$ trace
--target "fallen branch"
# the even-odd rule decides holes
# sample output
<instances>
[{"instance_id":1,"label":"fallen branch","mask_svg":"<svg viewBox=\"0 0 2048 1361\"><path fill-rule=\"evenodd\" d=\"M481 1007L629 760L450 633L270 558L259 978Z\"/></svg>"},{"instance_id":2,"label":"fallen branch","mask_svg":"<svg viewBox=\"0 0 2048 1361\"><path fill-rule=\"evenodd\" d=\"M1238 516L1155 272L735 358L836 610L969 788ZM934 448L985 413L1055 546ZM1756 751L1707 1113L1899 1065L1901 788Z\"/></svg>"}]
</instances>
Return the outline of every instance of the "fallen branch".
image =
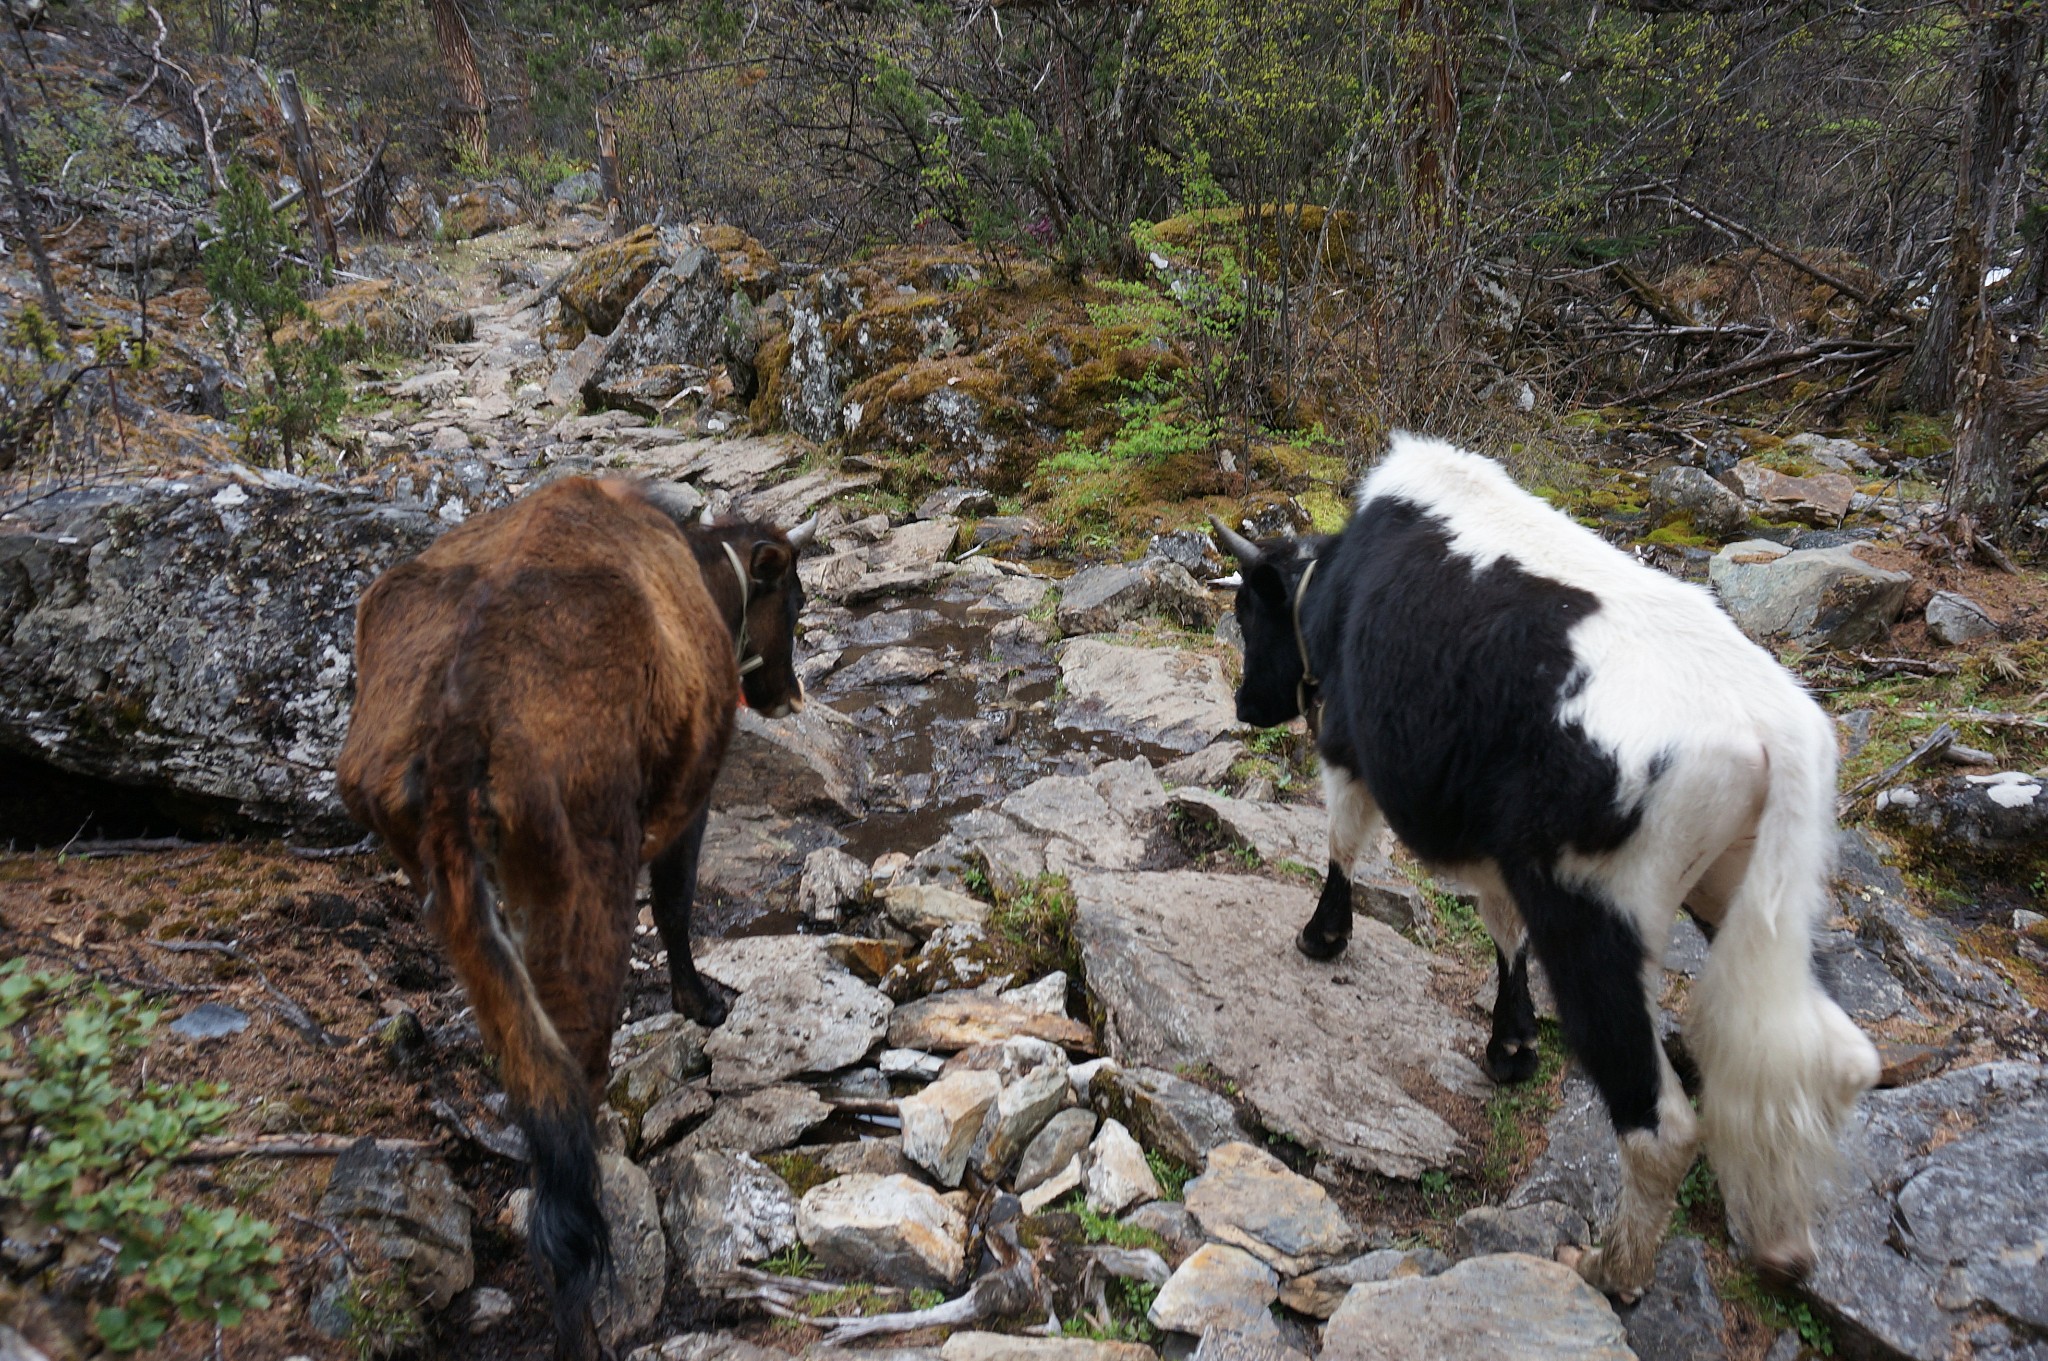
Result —
<instances>
[{"instance_id":1,"label":"fallen branch","mask_svg":"<svg viewBox=\"0 0 2048 1361\"><path fill-rule=\"evenodd\" d=\"M272 998L271 1009L288 1025L310 1042L322 1048L340 1048L348 1042L321 1027L304 1007L274 984L263 970L246 956L234 942L195 941L166 941L149 939L147 943L157 948L176 953L198 952L223 954L235 959L249 969Z\"/></svg>"},{"instance_id":2,"label":"fallen branch","mask_svg":"<svg viewBox=\"0 0 2048 1361\"><path fill-rule=\"evenodd\" d=\"M2014 713L1989 713L1973 711L1952 711L1946 716L1949 720L1989 727L2017 727L2048 730L2048 718Z\"/></svg>"},{"instance_id":3,"label":"fallen branch","mask_svg":"<svg viewBox=\"0 0 2048 1361\"><path fill-rule=\"evenodd\" d=\"M1957 734L1951 725L1944 722L1907 755L1873 776L1868 777L1843 793L1838 801L1837 812L1838 819L1844 817L1869 793L1889 783L1910 767L1928 758L1939 754L1955 741Z\"/></svg>"},{"instance_id":4,"label":"fallen branch","mask_svg":"<svg viewBox=\"0 0 2048 1361\"><path fill-rule=\"evenodd\" d=\"M1942 759L1958 765L1990 766L1999 764L2000 759L1995 754L1952 742L1942 753Z\"/></svg>"},{"instance_id":5,"label":"fallen branch","mask_svg":"<svg viewBox=\"0 0 2048 1361\"><path fill-rule=\"evenodd\" d=\"M1951 676L1957 673L1957 667L1951 663L1907 657L1874 657L1860 652L1855 655L1858 662L1867 667L1873 668L1879 677L1904 673L1927 676Z\"/></svg>"},{"instance_id":6,"label":"fallen branch","mask_svg":"<svg viewBox=\"0 0 2048 1361\"><path fill-rule=\"evenodd\" d=\"M360 1141L360 1136L313 1134L240 1137L220 1136L200 1139L174 1161L183 1164L219 1162L244 1157L285 1158L336 1157ZM379 1151L403 1153L421 1153L435 1150L438 1146L427 1141L394 1138L375 1140Z\"/></svg>"},{"instance_id":7,"label":"fallen branch","mask_svg":"<svg viewBox=\"0 0 2048 1361\"><path fill-rule=\"evenodd\" d=\"M1903 342L1838 340L1826 341L1774 352L1695 373L1678 376L1649 388L1639 389L1622 400L1628 402L1646 401L1687 388L1810 360L1820 363L1863 362L1904 353L1911 347ZM1765 380L1767 384L1789 375L1777 375Z\"/></svg>"},{"instance_id":8,"label":"fallen branch","mask_svg":"<svg viewBox=\"0 0 2048 1361\"><path fill-rule=\"evenodd\" d=\"M1758 249L1776 258L1867 308L1872 306L1872 297L1869 292L1777 245L1752 228L1714 211L1689 202L1667 186L1658 186L1663 200L1695 220L1747 240Z\"/></svg>"},{"instance_id":9,"label":"fallen branch","mask_svg":"<svg viewBox=\"0 0 2048 1361\"><path fill-rule=\"evenodd\" d=\"M380 844L374 832L354 843L339 847L304 847L287 844L284 849L295 858L314 861L333 860L374 853Z\"/></svg>"}]
</instances>

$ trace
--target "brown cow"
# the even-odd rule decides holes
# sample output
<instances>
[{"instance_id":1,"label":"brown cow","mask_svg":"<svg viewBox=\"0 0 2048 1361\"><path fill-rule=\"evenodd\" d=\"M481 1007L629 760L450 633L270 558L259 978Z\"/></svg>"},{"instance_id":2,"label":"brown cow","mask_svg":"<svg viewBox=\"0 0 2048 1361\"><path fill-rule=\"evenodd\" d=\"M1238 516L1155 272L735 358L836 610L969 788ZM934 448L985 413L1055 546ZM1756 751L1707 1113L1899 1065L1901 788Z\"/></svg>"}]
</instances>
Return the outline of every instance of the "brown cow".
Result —
<instances>
[{"instance_id":1,"label":"brown cow","mask_svg":"<svg viewBox=\"0 0 2048 1361\"><path fill-rule=\"evenodd\" d=\"M622 480L567 479L462 525L374 582L358 607L356 704L336 774L349 811L381 834L427 898L429 922L451 957L532 1151L535 1196L528 1237L553 1277L558 1356L589 1356L595 1345L588 1304L610 1249L599 1205L593 1114L621 1013L639 868L651 860L655 920L668 952L675 1009L711 1026L726 1009L693 969L688 923L709 793L730 739L738 697L770 718L801 708L792 634L803 602L794 562L814 525L783 534L763 524L692 524L663 510L658 488Z\"/></svg>"}]
</instances>

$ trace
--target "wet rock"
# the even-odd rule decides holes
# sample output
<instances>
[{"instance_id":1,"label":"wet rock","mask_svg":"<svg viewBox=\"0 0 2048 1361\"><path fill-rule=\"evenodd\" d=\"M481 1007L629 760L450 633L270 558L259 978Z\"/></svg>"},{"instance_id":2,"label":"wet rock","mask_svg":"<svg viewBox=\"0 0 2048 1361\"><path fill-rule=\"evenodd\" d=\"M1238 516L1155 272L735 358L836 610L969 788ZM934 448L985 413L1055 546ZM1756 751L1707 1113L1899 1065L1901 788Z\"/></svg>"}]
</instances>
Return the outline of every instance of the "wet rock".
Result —
<instances>
[{"instance_id":1,"label":"wet rock","mask_svg":"<svg viewBox=\"0 0 2048 1361\"><path fill-rule=\"evenodd\" d=\"M797 1201L784 1181L749 1155L720 1152L670 1152L652 1166L653 1179L661 1188L661 1217L680 1270L699 1287L732 1266L769 1259L797 1242Z\"/></svg>"},{"instance_id":2,"label":"wet rock","mask_svg":"<svg viewBox=\"0 0 2048 1361\"><path fill-rule=\"evenodd\" d=\"M1137 1343L1114 1342L1077 1338L1043 1338L979 1332L964 1332L951 1335L940 1350L941 1361L1156 1361L1156 1355L1150 1347Z\"/></svg>"},{"instance_id":3,"label":"wet rock","mask_svg":"<svg viewBox=\"0 0 2048 1361\"><path fill-rule=\"evenodd\" d=\"M806 1086L774 1085L720 1098L709 1116L679 1146L683 1152L733 1151L757 1154L787 1147L832 1115L834 1108Z\"/></svg>"},{"instance_id":4,"label":"wet rock","mask_svg":"<svg viewBox=\"0 0 2048 1361\"><path fill-rule=\"evenodd\" d=\"M1929 599L1924 611L1929 636L1936 642L1945 645L1960 645L1986 637L1996 636L2001 630L1984 607L1968 597L1950 591L1938 591Z\"/></svg>"},{"instance_id":5,"label":"wet rock","mask_svg":"<svg viewBox=\"0 0 2048 1361\"><path fill-rule=\"evenodd\" d=\"M1698 531L1715 538L1725 538L1738 532L1748 520L1748 508L1737 493L1701 469L1684 465L1672 465L1653 474L1650 483L1651 498L1657 505L1685 513Z\"/></svg>"},{"instance_id":6,"label":"wet rock","mask_svg":"<svg viewBox=\"0 0 2048 1361\"><path fill-rule=\"evenodd\" d=\"M798 1210L798 1233L825 1266L864 1279L910 1288L951 1288L960 1277L964 1264L966 1222L936 1191L908 1177L855 1174L815 1187L803 1197Z\"/></svg>"},{"instance_id":7,"label":"wet rock","mask_svg":"<svg viewBox=\"0 0 2048 1361\"><path fill-rule=\"evenodd\" d=\"M1312 805L1254 802L1196 789L1175 791L1168 796L1168 813L1179 839L1191 849L1249 848L1266 864L1287 860L1315 870L1327 864L1327 813Z\"/></svg>"},{"instance_id":8,"label":"wet rock","mask_svg":"<svg viewBox=\"0 0 2048 1361\"><path fill-rule=\"evenodd\" d=\"M1237 1248L1210 1243L1188 1257L1160 1289L1147 1313L1155 1328L1199 1335L1213 1328L1254 1333L1275 1331L1268 1308L1279 1295L1278 1277L1271 1267Z\"/></svg>"},{"instance_id":9,"label":"wet rock","mask_svg":"<svg viewBox=\"0 0 2048 1361\"><path fill-rule=\"evenodd\" d=\"M1234 1109L1224 1097L1177 1076L1155 1068L1115 1066L1101 1071L1089 1086L1090 1102L1106 1117L1118 1119L1146 1146L1188 1169L1201 1168L1213 1148L1247 1138Z\"/></svg>"},{"instance_id":10,"label":"wet rock","mask_svg":"<svg viewBox=\"0 0 2048 1361\"><path fill-rule=\"evenodd\" d=\"M1166 872L1076 875L1077 936L1088 986L1105 1017L1104 1044L1122 1063L1172 1070L1203 1064L1232 1082L1263 1124L1345 1164L1407 1178L1450 1162L1460 1145L1455 1130L1429 1106L1450 1090L1427 1074L1449 1054L1472 1051L1484 1041L1478 1031L1431 996L1432 957L1376 921L1359 920L1345 957L1334 967L1305 960L1293 947L1294 935L1314 910L1312 890L1255 876ZM1256 990L1235 986L1245 977L1262 980Z\"/></svg>"},{"instance_id":11,"label":"wet rock","mask_svg":"<svg viewBox=\"0 0 2048 1361\"><path fill-rule=\"evenodd\" d=\"M1051 542L1050 532L1042 522L1031 516L986 516L976 524L971 536L971 546L992 548L1000 554L1019 558L1031 556Z\"/></svg>"},{"instance_id":12,"label":"wet rock","mask_svg":"<svg viewBox=\"0 0 2048 1361\"><path fill-rule=\"evenodd\" d=\"M444 1164L436 1159L415 1158L379 1148L374 1138L363 1137L337 1157L318 1209L319 1217L340 1226L351 1241L360 1260L387 1262L403 1272L407 1287L426 1310L438 1312L473 1281L474 1267L471 1251L471 1208Z\"/></svg>"},{"instance_id":13,"label":"wet rock","mask_svg":"<svg viewBox=\"0 0 2048 1361\"><path fill-rule=\"evenodd\" d=\"M892 646L871 651L834 674L832 679L834 691L913 685L926 680L946 669L947 661L941 654L929 648L913 646Z\"/></svg>"},{"instance_id":14,"label":"wet rock","mask_svg":"<svg viewBox=\"0 0 2048 1361\"><path fill-rule=\"evenodd\" d=\"M1588 1246L1590 1233L1584 1216L1569 1207L1554 1201L1539 1201L1509 1208L1479 1206L1460 1215L1453 1227L1452 1250L1459 1259L1513 1251L1550 1260L1560 1245Z\"/></svg>"},{"instance_id":15,"label":"wet rock","mask_svg":"<svg viewBox=\"0 0 2048 1361\"><path fill-rule=\"evenodd\" d=\"M1289 1308L1312 1317L1326 1319L1334 1313L1354 1285L1435 1275L1451 1267L1450 1259L1431 1248L1404 1250L1388 1247L1290 1279L1282 1287L1279 1300Z\"/></svg>"},{"instance_id":16,"label":"wet rock","mask_svg":"<svg viewBox=\"0 0 2048 1361\"><path fill-rule=\"evenodd\" d=\"M904 1154L949 1188L959 1185L985 1117L1002 1089L1002 1080L993 1072L966 1070L949 1073L916 1094L902 1098L897 1109L902 1121Z\"/></svg>"},{"instance_id":17,"label":"wet rock","mask_svg":"<svg viewBox=\"0 0 2048 1361\"><path fill-rule=\"evenodd\" d=\"M1359 1247L1359 1235L1321 1185L1292 1171L1273 1156L1246 1143L1225 1144L1210 1152L1205 1173L1186 1184L1185 1202L1207 1235L1242 1248L1289 1276L1300 1275L1348 1256Z\"/></svg>"},{"instance_id":18,"label":"wet rock","mask_svg":"<svg viewBox=\"0 0 2048 1361\"><path fill-rule=\"evenodd\" d=\"M868 865L836 848L821 848L806 856L798 890L798 911L803 920L815 925L837 925L846 911L860 906L867 899Z\"/></svg>"},{"instance_id":19,"label":"wet rock","mask_svg":"<svg viewBox=\"0 0 2048 1361\"><path fill-rule=\"evenodd\" d=\"M1082 1177L1089 1207L1099 1213L1116 1215L1138 1203L1159 1198L1161 1192L1140 1145L1118 1121L1106 1120L1102 1125L1082 1159Z\"/></svg>"},{"instance_id":20,"label":"wet rock","mask_svg":"<svg viewBox=\"0 0 2048 1361\"><path fill-rule=\"evenodd\" d=\"M770 721L749 708L738 711L735 732L713 793L713 807L766 806L788 813L819 809L853 819L864 815L871 765L866 743L854 721L824 703L810 703L800 713Z\"/></svg>"},{"instance_id":21,"label":"wet rock","mask_svg":"<svg viewBox=\"0 0 2048 1361\"><path fill-rule=\"evenodd\" d=\"M247 1029L250 1020L247 1013L226 1004L207 1002L193 1008L168 1026L168 1030L184 1039L196 1042L223 1038L238 1034Z\"/></svg>"},{"instance_id":22,"label":"wet rock","mask_svg":"<svg viewBox=\"0 0 2048 1361\"><path fill-rule=\"evenodd\" d=\"M987 902L936 884L905 883L892 885L883 893L883 910L893 922L916 935L929 936L948 926L963 925L978 929L985 924L991 908Z\"/></svg>"},{"instance_id":23,"label":"wet rock","mask_svg":"<svg viewBox=\"0 0 2048 1361\"><path fill-rule=\"evenodd\" d=\"M1746 634L1758 640L1787 640L1813 647L1853 647L1879 640L1902 609L1912 577L1868 564L1849 546L1792 551L1765 541L1749 540L1727 545L1709 563L1709 578L1724 607Z\"/></svg>"},{"instance_id":24,"label":"wet rock","mask_svg":"<svg viewBox=\"0 0 2048 1361\"><path fill-rule=\"evenodd\" d=\"M1089 731L1108 731L1169 749L1192 752L1208 745L1217 737L1238 727L1232 690L1218 652L1166 647L1129 646L1094 638L1076 638L1061 647L1059 657L1065 696L1055 715L1060 726Z\"/></svg>"},{"instance_id":25,"label":"wet rock","mask_svg":"<svg viewBox=\"0 0 2048 1361\"><path fill-rule=\"evenodd\" d=\"M1438 1276L1403 1279L1353 1286L1324 1331L1323 1361L1434 1361L1448 1357L1487 1361L1634 1361L1621 1323L1603 1296L1567 1267L1531 1257L1511 1254L1471 1259Z\"/></svg>"},{"instance_id":26,"label":"wet rock","mask_svg":"<svg viewBox=\"0 0 2048 1361\"><path fill-rule=\"evenodd\" d=\"M1020 1195L1042 1184L1087 1149L1096 1128L1096 1118L1093 1112L1079 1107L1056 1112L1025 1148L1019 1162L1013 1186Z\"/></svg>"},{"instance_id":27,"label":"wet rock","mask_svg":"<svg viewBox=\"0 0 2048 1361\"><path fill-rule=\"evenodd\" d=\"M354 602L376 574L423 549L445 527L425 510L357 496L282 473L236 468L231 474L119 483L47 496L15 511L0 532L0 742L75 772L123 784L227 801L222 809L313 836L353 840L359 833L336 797L333 770L351 704Z\"/></svg>"},{"instance_id":28,"label":"wet rock","mask_svg":"<svg viewBox=\"0 0 2048 1361\"><path fill-rule=\"evenodd\" d=\"M1659 1250L1654 1281L1637 1304L1619 1309L1632 1351L1642 1361L1725 1361L1727 1350L1721 1334L1726 1321L1710 1276L1702 1244L1697 1238L1678 1237L1667 1240Z\"/></svg>"},{"instance_id":29,"label":"wet rock","mask_svg":"<svg viewBox=\"0 0 2048 1361\"><path fill-rule=\"evenodd\" d=\"M1807 524L1837 525L1848 515L1855 492L1855 482L1841 473L1825 472L1802 478L1776 471L1753 459L1743 459L1727 474L1737 490L1768 519L1795 519Z\"/></svg>"},{"instance_id":30,"label":"wet rock","mask_svg":"<svg viewBox=\"0 0 2048 1361\"><path fill-rule=\"evenodd\" d=\"M1085 569L1066 581L1054 619L1062 634L1110 633L1129 620L1147 615L1168 618L1188 629L1207 627L1211 616L1210 598L1205 588L1180 564L1161 558L1148 558L1135 563L1112 564Z\"/></svg>"},{"instance_id":31,"label":"wet rock","mask_svg":"<svg viewBox=\"0 0 2048 1361\"><path fill-rule=\"evenodd\" d=\"M2000 1062L1949 1072L1920 1084L1866 1095L1850 1123L1844 1150L1854 1172L1817 1229L1818 1263L1805 1288L1855 1344L1922 1361L1986 1352L1972 1342L1982 1317L2001 1316L2030 1329L2048 1328L2048 1276L2040 1268L2048 1252L2048 1205L2037 1192L2048 1172L2048 1066L2024 1062Z\"/></svg>"},{"instance_id":32,"label":"wet rock","mask_svg":"<svg viewBox=\"0 0 2048 1361\"><path fill-rule=\"evenodd\" d=\"M667 1278L667 1254L658 1199L649 1174L617 1154L601 1154L600 1159L600 1201L610 1237L613 1270L602 1278L592 1307L599 1334L607 1345L616 1345L646 1329L660 1311Z\"/></svg>"},{"instance_id":33,"label":"wet rock","mask_svg":"<svg viewBox=\"0 0 2048 1361\"><path fill-rule=\"evenodd\" d=\"M852 976L815 937L758 937L723 941L699 954L699 971L740 993L725 1021L706 1043L704 1052L712 1060L711 1087L717 1092L764 1086L804 1072L829 1072L858 1063L888 1030L891 1004L883 994Z\"/></svg>"},{"instance_id":34,"label":"wet rock","mask_svg":"<svg viewBox=\"0 0 2048 1361\"><path fill-rule=\"evenodd\" d=\"M2048 793L2041 776L2015 771L1955 777L1881 790L1876 803L1879 824L1921 840L1939 855L1996 858L2048 844Z\"/></svg>"},{"instance_id":35,"label":"wet rock","mask_svg":"<svg viewBox=\"0 0 2048 1361\"><path fill-rule=\"evenodd\" d=\"M1026 1145L1064 1105L1069 1095L1067 1057L1058 1047L1037 1038L1019 1037L1004 1042L994 1071L1001 1081L1001 1091L987 1112L971 1158L984 1180L1000 1181Z\"/></svg>"},{"instance_id":36,"label":"wet rock","mask_svg":"<svg viewBox=\"0 0 2048 1361\"><path fill-rule=\"evenodd\" d=\"M1029 1036L1071 1049L1092 1050L1096 1039L1087 1026L1063 1015L1049 1015L1034 1008L978 994L950 993L921 999L898 1007L888 1021L888 1038L893 1047L952 1053L979 1044L997 1043L1015 1036Z\"/></svg>"}]
</instances>

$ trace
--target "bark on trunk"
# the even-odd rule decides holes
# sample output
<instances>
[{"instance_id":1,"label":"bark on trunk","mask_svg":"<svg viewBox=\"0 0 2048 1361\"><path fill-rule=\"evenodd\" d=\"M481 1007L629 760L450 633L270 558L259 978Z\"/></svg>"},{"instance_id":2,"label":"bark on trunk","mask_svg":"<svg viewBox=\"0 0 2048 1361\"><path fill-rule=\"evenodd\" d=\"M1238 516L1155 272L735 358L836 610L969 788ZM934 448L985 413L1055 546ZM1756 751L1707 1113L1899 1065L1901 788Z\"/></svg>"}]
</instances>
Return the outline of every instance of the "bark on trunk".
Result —
<instances>
[{"instance_id":1,"label":"bark on trunk","mask_svg":"<svg viewBox=\"0 0 2048 1361\"><path fill-rule=\"evenodd\" d=\"M1971 516L1978 524L2003 528L2012 512L2015 466L2030 432L2025 417L2011 405L2024 386L2005 379L2003 345L1987 304L1984 273L1999 234L2000 208L2030 138L2023 102L2029 67L2038 60L2043 27L2034 7L2022 0L2005 0L1971 15L1976 22L1977 72L1969 119L1970 133L1962 142L1949 285L1954 304L1956 443L1947 496L1950 510Z\"/></svg>"},{"instance_id":2,"label":"bark on trunk","mask_svg":"<svg viewBox=\"0 0 2048 1361\"><path fill-rule=\"evenodd\" d=\"M287 70L278 75L278 96L287 131L287 139L304 195L315 244L323 259L333 263L339 260L338 240L322 181L310 127L295 72Z\"/></svg>"},{"instance_id":3,"label":"bark on trunk","mask_svg":"<svg viewBox=\"0 0 2048 1361\"><path fill-rule=\"evenodd\" d=\"M488 163L489 152L488 101L482 78L473 35L457 0L428 0L440 58L451 82L454 108L451 137L456 150L477 166Z\"/></svg>"}]
</instances>

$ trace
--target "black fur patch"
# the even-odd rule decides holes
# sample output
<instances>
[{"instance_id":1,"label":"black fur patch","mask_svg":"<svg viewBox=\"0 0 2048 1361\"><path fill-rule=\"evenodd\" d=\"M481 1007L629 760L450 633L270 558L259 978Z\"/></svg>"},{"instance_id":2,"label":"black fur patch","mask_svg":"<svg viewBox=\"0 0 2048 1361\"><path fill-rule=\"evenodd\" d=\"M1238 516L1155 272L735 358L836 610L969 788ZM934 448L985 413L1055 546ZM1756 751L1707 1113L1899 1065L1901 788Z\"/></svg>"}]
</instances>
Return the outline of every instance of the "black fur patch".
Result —
<instances>
[{"instance_id":1,"label":"black fur patch","mask_svg":"<svg viewBox=\"0 0 2048 1361\"><path fill-rule=\"evenodd\" d=\"M533 1198L528 1235L532 1253L548 1270L554 1283L553 1312L558 1338L576 1337L588 1326L585 1315L600 1278L611 1266L611 1244L599 1197L600 1179L591 1114L584 1109L525 1112L519 1117L532 1151Z\"/></svg>"}]
</instances>

